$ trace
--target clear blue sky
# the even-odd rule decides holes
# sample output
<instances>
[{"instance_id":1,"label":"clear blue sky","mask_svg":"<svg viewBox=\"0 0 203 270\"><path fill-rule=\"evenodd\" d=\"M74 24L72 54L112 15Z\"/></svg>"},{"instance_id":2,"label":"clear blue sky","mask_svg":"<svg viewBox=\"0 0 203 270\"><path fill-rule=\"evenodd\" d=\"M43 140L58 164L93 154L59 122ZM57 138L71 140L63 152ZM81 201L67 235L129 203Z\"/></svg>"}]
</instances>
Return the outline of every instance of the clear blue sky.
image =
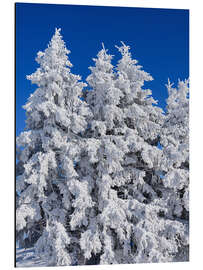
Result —
<instances>
[{"instance_id":1,"label":"clear blue sky","mask_svg":"<svg viewBox=\"0 0 203 270\"><path fill-rule=\"evenodd\" d=\"M137 8L106 7L44 4L29 4L17 3L16 6L16 132L17 136L25 128L25 112L22 108L30 94L36 89L36 85L31 85L30 81L26 81L26 76L34 72L38 66L35 60L36 55L39 50L44 51L55 31L55 27L61 28L61 33L68 49L72 51L69 57L73 65L72 72L81 75L84 81L90 72L88 67L93 65L92 57L93 59L101 48L101 43L104 42L105 47L109 49L109 53L115 55L113 62L115 65L120 56L114 45L120 45L120 41L124 41L127 45L131 46L131 51L133 58L137 59L144 70L150 73L153 77L154 81L146 83L146 87L151 89L154 98L159 100L159 105L165 109L165 100L167 97L167 92L165 85L168 79L177 83L178 78L183 79L188 78L189 74L189 10L163 9Z\"/></svg>"}]
</instances>

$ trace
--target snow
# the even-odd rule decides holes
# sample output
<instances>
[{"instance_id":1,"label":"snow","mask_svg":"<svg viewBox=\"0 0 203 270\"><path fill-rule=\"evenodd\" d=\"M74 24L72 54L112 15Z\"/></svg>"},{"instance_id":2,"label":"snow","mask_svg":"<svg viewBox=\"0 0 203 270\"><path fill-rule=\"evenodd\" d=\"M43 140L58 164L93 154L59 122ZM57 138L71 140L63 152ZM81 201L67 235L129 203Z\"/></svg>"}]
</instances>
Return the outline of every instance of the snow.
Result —
<instances>
[{"instance_id":1,"label":"snow","mask_svg":"<svg viewBox=\"0 0 203 270\"><path fill-rule=\"evenodd\" d=\"M28 249L22 248L16 248L16 267L43 267L47 266L46 261L42 261L42 259L36 256L35 251L34 253L34 248L26 248Z\"/></svg>"}]
</instances>

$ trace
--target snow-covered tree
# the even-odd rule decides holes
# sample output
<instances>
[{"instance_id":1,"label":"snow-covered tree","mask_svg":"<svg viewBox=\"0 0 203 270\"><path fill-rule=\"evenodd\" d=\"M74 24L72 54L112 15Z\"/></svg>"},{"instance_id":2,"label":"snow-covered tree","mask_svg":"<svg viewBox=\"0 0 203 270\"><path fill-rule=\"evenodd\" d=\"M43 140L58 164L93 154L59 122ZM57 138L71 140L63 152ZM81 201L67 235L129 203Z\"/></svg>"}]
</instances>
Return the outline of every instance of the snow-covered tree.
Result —
<instances>
[{"instance_id":1,"label":"snow-covered tree","mask_svg":"<svg viewBox=\"0 0 203 270\"><path fill-rule=\"evenodd\" d=\"M95 205L92 210L89 225L89 230L82 235L81 242L81 247L86 250L85 255L87 259L98 260L100 264L106 264L118 263L126 259L120 256L116 253L119 249L120 244L122 251L123 244L128 250L127 241L129 235L130 225L127 219L126 213L127 207L118 197L117 192L113 187L117 187L115 176L122 172L122 168L121 163L128 148L126 143L122 135L118 135L116 129L122 125L123 119L122 117L123 113L121 108L119 107L120 99L123 95L120 89L115 86L116 76L111 63L112 56L107 54L105 47L99 52L95 60L95 66L90 68L91 73L86 80L91 88L87 96L87 100L93 113L93 119L87 133L89 137L86 142L88 146L85 153L91 164L91 181L93 184L92 194ZM95 243L88 245L89 240L93 238ZM84 167L81 162L79 166Z\"/></svg>"},{"instance_id":2,"label":"snow-covered tree","mask_svg":"<svg viewBox=\"0 0 203 270\"><path fill-rule=\"evenodd\" d=\"M145 82L153 80L153 78L138 65L138 61L132 58L131 54L129 51L130 47L122 43L122 47L117 47L122 56L118 63L117 68L118 75L116 81L116 86L122 91L123 95L120 101L119 107L122 109L123 115L123 122L121 128L118 129L119 134L123 134L128 145L129 150L125 157L123 164L125 171L129 171L130 175L133 180L132 186L128 184L128 188L129 192L137 193L136 198L141 202L150 202L156 195L156 191L151 187L156 185L159 178L158 174L160 165L161 156L161 152L157 145L159 141L160 132L163 121L163 114L162 109L155 105L158 103L153 99L151 90L143 88Z\"/></svg>"},{"instance_id":3,"label":"snow-covered tree","mask_svg":"<svg viewBox=\"0 0 203 270\"><path fill-rule=\"evenodd\" d=\"M86 142L88 146L84 153L92 164L88 169L87 175L91 175L90 181L92 190L92 197L95 204L89 217L89 229L82 234L81 247L86 251L85 258L96 260L101 264L155 262L167 262L177 260L177 255L182 247L187 241L187 225L177 220L172 220L166 203L169 195L165 190L161 176L163 165L163 151L156 146L159 141L164 118L162 111L151 96L151 91L143 88L144 82L152 80L151 76L140 68L136 60L132 59L128 46L124 44L118 48L122 56L115 71L111 63L112 56L108 54L104 47L98 54L95 63L95 67L90 67L91 73L86 80L92 89L87 95L87 101L93 113L93 119L86 134L89 138ZM86 166L80 162L81 168ZM167 197L163 198L167 193Z\"/></svg>"},{"instance_id":4,"label":"snow-covered tree","mask_svg":"<svg viewBox=\"0 0 203 270\"><path fill-rule=\"evenodd\" d=\"M161 109L155 106L156 102L151 96L151 91L143 89L144 82L153 79L150 75L141 69L136 60L132 60L129 47L124 44L119 48L122 57L118 64L116 72L111 63L112 56L108 54L104 47L98 54L95 60L95 66L90 68L91 74L86 79L91 89L87 95L87 101L93 113L93 119L86 133L87 138L86 142L87 146L79 165L81 170L86 169L86 174L92 176L88 178L92 191L92 198L95 203L89 217L88 230L83 233L81 239L81 248L85 250L85 258L96 260L101 264L128 263L173 261L176 253L178 253L178 237L184 240L186 227L181 223L165 218L166 206L160 199L161 195L160 189L163 185L160 176L160 172L162 157L162 151L157 146L164 117ZM92 165L88 167L88 158Z\"/></svg>"},{"instance_id":5,"label":"snow-covered tree","mask_svg":"<svg viewBox=\"0 0 203 270\"><path fill-rule=\"evenodd\" d=\"M189 166L189 95L189 91L188 80L183 81L179 81L177 89L172 87L173 85L169 81L167 87L169 95L167 102L167 109L165 121L162 129L161 142L163 146L163 151L167 160L167 173L164 178L164 185L169 188L173 189L177 196L172 203L174 204L173 210L173 214L179 217L188 217L189 206L188 205Z\"/></svg>"},{"instance_id":6,"label":"snow-covered tree","mask_svg":"<svg viewBox=\"0 0 203 270\"><path fill-rule=\"evenodd\" d=\"M168 214L173 218L180 221L188 227L189 217L189 80L178 81L178 87L175 89L169 80L167 86L168 92L167 107L165 120L163 124L161 136L161 142L163 149L162 170L163 168L163 184L166 189L165 201L168 207ZM183 244L181 250L182 258L178 257L177 259L188 260L188 242Z\"/></svg>"},{"instance_id":7,"label":"snow-covered tree","mask_svg":"<svg viewBox=\"0 0 203 270\"><path fill-rule=\"evenodd\" d=\"M126 131L125 135L129 150L126 154L122 165L125 173L125 178L131 179L127 184L120 186L118 190L123 190L127 194L126 199L133 200L135 205L140 204L141 213L133 222L133 233L131 234L133 239L133 245L136 245L136 251L131 262L165 262L175 260L176 255L179 251L178 236L181 242L187 242L185 232L188 228L180 222L170 220L165 202L160 198L163 196L162 191L163 183L161 177L163 155L162 150L157 147L159 142L162 126L164 119L162 110L156 105L157 103L151 96L151 90L143 88L144 82L152 80L151 76L143 70L136 60L132 59L129 49L123 42L121 47L117 47L121 53L122 57L117 66L118 76L116 86L123 91L124 96L120 99L124 114L124 121L126 126L121 129ZM126 177L126 173L128 173L128 177Z\"/></svg>"},{"instance_id":8,"label":"snow-covered tree","mask_svg":"<svg viewBox=\"0 0 203 270\"><path fill-rule=\"evenodd\" d=\"M77 234L74 235L67 227L67 220L72 213L72 224L77 216L81 215L80 209L82 205L77 205L78 196L82 195L78 193L79 177L74 167L75 162L79 159L81 135L85 130L87 126L87 120L90 115L90 112L85 102L81 101L82 90L86 84L79 82L80 76L72 74L70 70L71 64L68 58L69 50L67 50L64 42L60 34L60 29L56 29L55 33L50 42L47 49L43 52L38 52L36 60L40 66L32 75L27 76L27 79L38 86L36 90L29 98L27 103L24 107L27 116L26 125L26 130L20 134L17 140L17 156L18 160L17 169L17 191L20 195L18 202L16 213L16 223L17 235L20 239L22 244L27 241L23 237L30 240L31 244L35 244L36 252L47 260L47 265L63 265L74 264L78 246L74 246L77 238ZM91 207L93 202L89 201L86 207ZM72 209L77 208L76 214ZM82 192L88 192L88 190L83 189ZM36 237L31 237L33 233Z\"/></svg>"}]
</instances>

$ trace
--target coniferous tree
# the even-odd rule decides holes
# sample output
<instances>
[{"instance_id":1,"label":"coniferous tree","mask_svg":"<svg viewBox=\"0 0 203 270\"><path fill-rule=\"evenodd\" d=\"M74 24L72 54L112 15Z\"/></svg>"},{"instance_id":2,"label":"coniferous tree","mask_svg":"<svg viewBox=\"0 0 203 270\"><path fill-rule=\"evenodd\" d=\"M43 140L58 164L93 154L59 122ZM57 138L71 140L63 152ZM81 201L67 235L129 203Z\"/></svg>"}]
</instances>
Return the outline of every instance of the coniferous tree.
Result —
<instances>
[{"instance_id":1,"label":"coniferous tree","mask_svg":"<svg viewBox=\"0 0 203 270\"><path fill-rule=\"evenodd\" d=\"M123 116L123 126L119 131L124 133L128 144L129 151L127 154L123 163L125 170L129 170L132 177L136 179L138 175L136 174L141 174L138 178L143 179L143 183L134 181L132 192L137 192L137 199L141 201L141 202L146 201L150 202L156 194L155 190L152 190L152 186L154 186L159 179L157 174L160 166L161 151L157 147L161 128L163 121L163 114L162 109L155 105L158 103L151 96L152 93L150 89L144 89L143 87L145 82L153 80L153 78L146 72L142 68L134 58L133 60L129 51L130 47L122 43L122 47L117 47L122 56L118 63L117 67L118 77L116 81L116 86L122 91L123 95L120 101L120 108L122 108ZM128 189L132 186L128 185Z\"/></svg>"},{"instance_id":2,"label":"coniferous tree","mask_svg":"<svg viewBox=\"0 0 203 270\"><path fill-rule=\"evenodd\" d=\"M85 252L85 258L90 261L97 262L101 264L106 264L118 263L118 256L115 251L118 243L116 233L125 241L125 234L128 233L125 229L129 227L125 211L126 207L118 198L116 190L112 188L117 183L113 183L114 174L119 173L122 169L121 164L124 154L127 149L123 138L115 133L115 128L119 126L122 119L122 110L118 107L122 93L119 89L115 87L115 83L116 75L113 70L113 66L111 63L112 56L107 54L107 52L104 47L98 54L96 59L92 59L96 62L94 67L90 67L91 73L88 77L87 81L91 89L87 95L87 101L93 113L93 118L89 127L86 133L86 143L87 147L84 153L84 161L89 159L89 167L87 174L91 175L92 198L95 203L90 214L88 230L83 233L81 239L81 247ZM79 164L82 171L84 167L82 159ZM122 242L121 245L127 245Z\"/></svg>"},{"instance_id":3,"label":"coniferous tree","mask_svg":"<svg viewBox=\"0 0 203 270\"><path fill-rule=\"evenodd\" d=\"M81 247L87 251L85 255L88 260L95 256L101 264L124 263L155 262L173 261L179 251L178 239L184 242L186 228L181 222L173 221L168 217L166 204L161 200L163 185L160 175L163 153L157 146L164 117L161 109L153 104L157 104L151 96L151 91L143 89L144 82L153 78L141 69L136 60L132 60L129 47L124 44L119 49L122 55L117 67L117 73L115 72L111 63L111 57L104 48L98 54L98 58L94 60L96 66L90 68L92 72L87 79L89 85L92 89L87 95L87 101L93 113L93 120L87 134L90 138L87 142L86 154L92 164L90 171L93 179L93 199L95 203L90 220L88 232L83 232L81 240ZM94 239L93 245L88 245L89 240Z\"/></svg>"},{"instance_id":4,"label":"coniferous tree","mask_svg":"<svg viewBox=\"0 0 203 270\"><path fill-rule=\"evenodd\" d=\"M164 178L163 179L163 184L165 188L165 197L164 199L168 207L168 215L172 218L178 220L184 224L187 228L185 235L186 241L180 242L179 255L176 260L188 260L188 244L189 210L189 84L189 80L178 81L178 87L174 88L172 84L168 80L167 90L168 88L168 95L166 113L165 121L164 121L161 134L161 142L163 149L163 153L162 166Z\"/></svg>"},{"instance_id":5,"label":"coniferous tree","mask_svg":"<svg viewBox=\"0 0 203 270\"><path fill-rule=\"evenodd\" d=\"M173 209L172 214L178 217L188 216L189 207L188 206L188 196L189 174L189 96L188 98L189 93L188 80L183 81L179 81L177 89L172 87L173 86L169 81L167 87L169 96L167 100L167 109L165 121L163 125L162 132L161 141L163 148L164 153L167 158L167 167L168 169L164 179L164 185L167 187L172 188L177 195L177 198L174 198L174 205Z\"/></svg>"},{"instance_id":6,"label":"coniferous tree","mask_svg":"<svg viewBox=\"0 0 203 270\"><path fill-rule=\"evenodd\" d=\"M132 60L129 51L129 47L124 44L119 49L122 55L122 59L120 60L117 68L119 75L118 82L122 89L126 93L122 101L126 119L127 126L133 130L130 142L131 149L127 156L135 160L130 159L130 164L128 164L128 169L132 163L133 186L133 190L128 183L128 189L135 199L146 205L145 209L145 213L135 225L134 234L134 238L137 245L137 253L134 258L134 262L150 262L155 261L160 262L165 261L187 260L187 250L185 248L188 243L188 227L186 222L183 222L178 219L172 219L168 203L173 192L168 192L168 188L165 183L165 179L162 179L162 173L164 173L166 160L164 150L159 149L157 145L160 141L164 123L168 120L164 117L159 107L154 106L156 103L151 96L151 91L142 88L144 81L151 80L151 77L138 66L136 60ZM188 147L188 129L187 98L186 100L187 90L186 84L181 83L180 86L181 90L178 97L180 98L179 106L176 105L176 111L181 107L184 112L185 129L181 129L179 135L185 137L185 139L181 146L183 152L182 154L186 160L185 166L189 165L187 153ZM187 173L182 176L187 184ZM182 115L181 108L177 115ZM173 113L176 113L173 108Z\"/></svg>"},{"instance_id":7,"label":"coniferous tree","mask_svg":"<svg viewBox=\"0 0 203 270\"><path fill-rule=\"evenodd\" d=\"M36 60L40 66L35 73L27 77L32 83L37 84L38 88L29 98L27 103L24 107L27 116L26 125L26 131L22 132L17 139L18 153L17 157L19 161L17 168L21 168L18 173L17 182L17 190L20 194L16 214L16 226L18 234L23 242L22 238L25 232L32 245L35 244L36 253L47 261L47 265L63 265L74 264L75 260L74 237L77 238L67 229L67 218L72 212L72 208L77 207L73 197L77 199L77 182L78 176L74 166L80 154L80 136L85 130L87 125L86 118L91 115L85 103L80 100L79 97L85 84L79 81L81 77L70 72L71 63L68 58L69 51L67 50L60 34L60 29L57 29L49 44L48 48L43 52L38 52ZM34 231L36 233L35 237L31 239L31 235ZM91 206L91 200L88 205Z\"/></svg>"}]
</instances>

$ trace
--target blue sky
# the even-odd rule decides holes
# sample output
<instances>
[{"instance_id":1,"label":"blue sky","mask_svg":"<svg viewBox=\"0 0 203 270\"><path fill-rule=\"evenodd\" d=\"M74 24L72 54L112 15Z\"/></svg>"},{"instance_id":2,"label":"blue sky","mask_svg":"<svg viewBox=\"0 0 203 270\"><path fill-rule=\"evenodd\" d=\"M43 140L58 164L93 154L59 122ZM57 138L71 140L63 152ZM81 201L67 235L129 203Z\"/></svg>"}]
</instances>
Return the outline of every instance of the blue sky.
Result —
<instances>
[{"instance_id":1,"label":"blue sky","mask_svg":"<svg viewBox=\"0 0 203 270\"><path fill-rule=\"evenodd\" d=\"M144 70L150 73L153 77L154 81L146 83L146 87L151 89L155 99L159 100L159 105L165 109L165 101L167 97L167 91L165 85L169 77L172 82L177 83L178 78L183 79L188 78L189 74L189 10L165 9L135 8L107 7L91 6L62 5L44 4L29 4L17 3L16 6L16 134L18 135L25 128L25 112L22 108L30 94L36 89L36 85L31 85L30 81L26 80L26 76L34 72L38 66L35 60L36 55L39 50L43 51L47 46L51 38L55 31L55 27L61 28L61 33L68 49L72 51L69 57L73 65L72 72L81 75L84 81L90 72L88 67L94 64L92 60L101 48L102 41L110 54L114 55L113 64L117 62L120 56L114 45L120 45L121 40L131 47L131 51L133 58L137 59Z\"/></svg>"}]
</instances>

